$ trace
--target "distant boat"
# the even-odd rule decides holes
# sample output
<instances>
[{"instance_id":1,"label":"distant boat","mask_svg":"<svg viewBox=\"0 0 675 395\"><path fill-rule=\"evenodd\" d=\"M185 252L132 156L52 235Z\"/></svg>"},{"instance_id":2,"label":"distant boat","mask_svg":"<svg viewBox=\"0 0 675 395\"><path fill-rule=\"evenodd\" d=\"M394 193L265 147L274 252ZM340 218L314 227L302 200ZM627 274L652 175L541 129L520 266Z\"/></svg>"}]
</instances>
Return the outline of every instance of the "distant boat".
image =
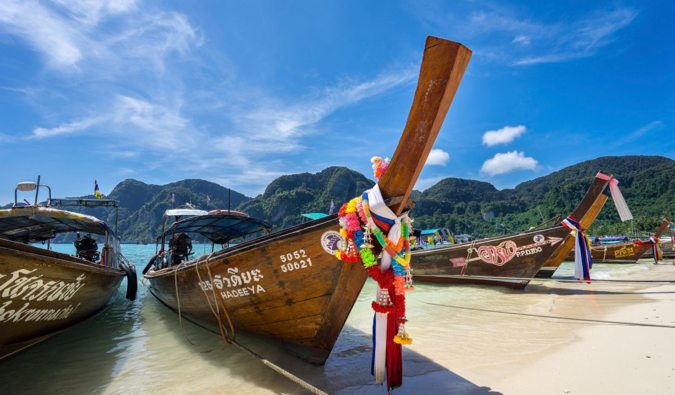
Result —
<instances>
[{"instance_id":1,"label":"distant boat","mask_svg":"<svg viewBox=\"0 0 675 395\"><path fill-rule=\"evenodd\" d=\"M146 275L152 293L166 305L184 315L207 322L220 334L231 327L273 339L290 352L309 362L322 364L326 361L367 278L367 272L361 263L339 261L335 256L342 239L336 214L263 236L198 258L190 257L179 264L161 269L148 268ZM378 183L384 199L397 208L409 207L409 196L436 138L470 57L470 51L459 44L428 36L418 84L408 121L388 169Z\"/></svg>"},{"instance_id":2,"label":"distant boat","mask_svg":"<svg viewBox=\"0 0 675 395\"><path fill-rule=\"evenodd\" d=\"M523 289L548 261L560 263L564 257L573 248L574 238L568 229L559 224L551 227L519 233L477 240L466 243L414 251L411 255L411 267L413 268L415 281L443 283L494 285L518 289ZM602 193L612 177L604 172L599 172L580 204L572 214L573 218L581 220L588 218L592 222L602 206L606 197Z\"/></svg>"},{"instance_id":3,"label":"distant boat","mask_svg":"<svg viewBox=\"0 0 675 395\"><path fill-rule=\"evenodd\" d=\"M56 200L50 196L46 206L38 205L37 190L33 205L18 206L17 191L31 191L48 186L39 184L39 177L38 183L26 182L20 183L15 191L15 202L13 208L0 210L0 359L6 358L26 348L72 327L101 312L113 299L122 280L128 278L127 298L135 299L136 281L135 270L121 254L119 241L114 230L103 221L91 216L54 208L59 207L117 207L117 202L110 200L86 199L68 200L64 199ZM47 248L51 240L59 233L80 232L85 236L75 242L76 256L61 253L33 246L28 243L47 242ZM99 254L96 241L89 234L104 236L104 245Z\"/></svg>"},{"instance_id":4,"label":"distant boat","mask_svg":"<svg viewBox=\"0 0 675 395\"><path fill-rule=\"evenodd\" d=\"M643 244L637 239L636 241L632 241L613 244L593 246L591 250L594 263L635 263L649 252L649 257L653 257L652 248L651 244ZM658 239L662 236L669 227L671 222L668 218L664 218L660 226L654 236ZM569 260L574 260L574 250L572 250L565 259Z\"/></svg>"}]
</instances>

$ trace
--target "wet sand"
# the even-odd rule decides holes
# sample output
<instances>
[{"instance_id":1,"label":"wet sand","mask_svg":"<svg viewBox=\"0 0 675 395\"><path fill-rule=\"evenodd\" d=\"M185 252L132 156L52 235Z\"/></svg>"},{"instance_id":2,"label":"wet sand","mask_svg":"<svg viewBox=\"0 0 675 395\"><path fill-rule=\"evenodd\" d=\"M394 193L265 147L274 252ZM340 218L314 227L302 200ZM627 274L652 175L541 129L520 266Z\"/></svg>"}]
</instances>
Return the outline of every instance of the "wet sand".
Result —
<instances>
[{"instance_id":1,"label":"wet sand","mask_svg":"<svg viewBox=\"0 0 675 395\"><path fill-rule=\"evenodd\" d=\"M667 325L675 326L675 285L602 283L582 284L539 280L522 291L476 286L416 284L416 290L408 295L408 330L415 343L404 348L404 384L394 394L446 393L461 394L656 394L675 393L675 346L673 329L579 322L459 309L455 307L485 309L507 312ZM184 335L180 328L177 315L162 305L141 286L139 300L132 304L119 295L114 305L100 316L0 365L0 387L3 393L99 393L300 394L309 392L232 346L225 346L222 340L186 322ZM387 389L374 383L370 375L373 281L368 281L325 367L308 365L263 340L238 336L239 342L329 394L384 394ZM621 280L675 280L675 267L670 260L654 266L648 259L633 265L595 265L593 278ZM140 246L125 253L132 261L142 263L147 252ZM561 279L571 275L572 265L566 262L555 276Z\"/></svg>"}]
</instances>

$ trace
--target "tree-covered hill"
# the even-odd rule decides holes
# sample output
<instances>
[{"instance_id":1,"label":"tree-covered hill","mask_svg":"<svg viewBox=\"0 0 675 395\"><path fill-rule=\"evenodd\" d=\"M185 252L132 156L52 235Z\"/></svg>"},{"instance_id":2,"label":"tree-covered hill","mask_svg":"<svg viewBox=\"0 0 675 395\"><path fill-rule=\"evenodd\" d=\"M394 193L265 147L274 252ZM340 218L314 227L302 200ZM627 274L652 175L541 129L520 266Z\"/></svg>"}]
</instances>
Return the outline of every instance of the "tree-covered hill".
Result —
<instances>
[{"instance_id":1,"label":"tree-covered hill","mask_svg":"<svg viewBox=\"0 0 675 395\"><path fill-rule=\"evenodd\" d=\"M344 167L330 167L316 174L305 173L283 176L275 180L268 186L263 194L241 205L237 209L255 217L263 219L271 223L276 230L301 223L301 213L311 213L315 212L328 213L332 199L337 211L343 203L351 199L374 185L374 181L370 180L361 174Z\"/></svg>"},{"instance_id":2,"label":"tree-covered hill","mask_svg":"<svg viewBox=\"0 0 675 395\"><path fill-rule=\"evenodd\" d=\"M411 214L416 228L448 227L457 233L469 233L481 238L502 233L507 229L514 232L527 229L559 214L569 216L584 195L599 169L612 174L620 181L619 186L635 218L634 223L637 232L652 232L659 225L663 215L675 217L675 160L658 156L612 156L586 161L518 185L512 189L498 190L489 182L451 178L446 178L423 192L413 191L411 196L418 202ZM270 222L278 230L300 223L302 213L320 212L327 213L332 199L337 210L345 202L373 186L375 182L359 173L343 167L330 167L318 173L305 173L282 176L271 182L262 195L252 198L231 190L231 208ZM120 201L119 231L123 240L150 242L160 232L162 215L166 209L190 204L201 209L226 209L228 205L228 189L204 180L188 179L161 186L128 179L117 185L108 197ZM611 198L591 228L591 234L623 234L630 230L631 223L621 223ZM114 223L115 219L111 210L101 208L78 210ZM206 201L207 194L210 198L210 206ZM175 203L170 202L175 194Z\"/></svg>"},{"instance_id":3,"label":"tree-covered hill","mask_svg":"<svg viewBox=\"0 0 675 395\"><path fill-rule=\"evenodd\" d=\"M651 232L659 225L663 214L672 217L675 212L675 161L661 156L612 156L586 161L518 185L513 189L495 190L490 183L449 178L442 181L422 193L414 210L415 226L423 228L447 227L456 232L469 232L481 237L489 236L505 232L501 224L513 231L522 231L558 214L569 215L584 196L595 175L600 169L615 176L619 181L619 186L635 218L634 223L637 232ZM610 199L591 228L591 233L604 234L623 234L630 230L630 223L621 223L612 199ZM476 191L467 193L467 188Z\"/></svg>"}]
</instances>

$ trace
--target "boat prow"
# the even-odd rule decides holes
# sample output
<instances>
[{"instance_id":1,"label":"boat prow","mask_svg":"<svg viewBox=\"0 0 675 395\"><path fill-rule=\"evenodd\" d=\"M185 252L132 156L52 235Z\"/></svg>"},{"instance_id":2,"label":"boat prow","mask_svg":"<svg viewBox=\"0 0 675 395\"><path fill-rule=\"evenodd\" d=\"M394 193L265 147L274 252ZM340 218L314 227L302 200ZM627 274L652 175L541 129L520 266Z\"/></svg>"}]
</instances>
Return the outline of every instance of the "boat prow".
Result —
<instances>
[{"instance_id":1,"label":"boat prow","mask_svg":"<svg viewBox=\"0 0 675 395\"><path fill-rule=\"evenodd\" d=\"M312 363L323 364L328 357L343 326L366 280L367 273L361 264L339 261L335 255L342 241L338 222L333 215L277 232L159 270L152 269L146 274L152 293L166 305L182 314L206 321L225 337L225 330L243 330L275 340L292 353ZM399 213L409 204L408 198L437 136L468 62L471 52L460 44L428 36L418 84L408 121L390 166L380 180L379 185L384 199L401 197L390 204Z\"/></svg>"}]
</instances>

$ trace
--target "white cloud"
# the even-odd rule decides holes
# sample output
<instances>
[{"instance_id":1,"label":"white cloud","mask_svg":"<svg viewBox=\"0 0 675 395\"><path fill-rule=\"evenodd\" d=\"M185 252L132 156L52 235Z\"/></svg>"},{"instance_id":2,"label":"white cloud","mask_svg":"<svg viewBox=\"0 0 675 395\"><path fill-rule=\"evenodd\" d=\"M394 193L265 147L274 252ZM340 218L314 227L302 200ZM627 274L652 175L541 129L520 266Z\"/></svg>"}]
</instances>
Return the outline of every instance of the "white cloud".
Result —
<instances>
[{"instance_id":1,"label":"white cloud","mask_svg":"<svg viewBox=\"0 0 675 395\"><path fill-rule=\"evenodd\" d=\"M114 71L117 67L129 70L153 67L163 71L164 58L172 51L183 53L193 45L200 46L201 40L185 16L174 12L134 12L137 8L134 0L120 1L60 0L52 5L31 1L4 0L0 4L0 28L26 42L37 52L43 55L51 68L67 71L83 71L83 66L88 74Z\"/></svg>"},{"instance_id":2,"label":"white cloud","mask_svg":"<svg viewBox=\"0 0 675 395\"><path fill-rule=\"evenodd\" d=\"M89 118L64 124L54 128L49 129L43 128L37 128L33 130L33 135L29 138L41 139L61 135L78 133L86 130L102 121L100 118Z\"/></svg>"},{"instance_id":3,"label":"white cloud","mask_svg":"<svg viewBox=\"0 0 675 395\"><path fill-rule=\"evenodd\" d=\"M593 56L609 44L617 40L618 33L632 22L638 14L638 10L628 7L617 6L611 9L600 9L577 18L561 17L559 21L549 22L535 19L525 15L522 7L517 8L494 2L453 2L451 6L438 3L436 7L418 7L415 2L412 11L424 20L444 29L451 27L447 34L463 41L470 40L475 43L472 47L475 55L489 61L496 61L516 66L544 63L566 62L575 59Z\"/></svg>"},{"instance_id":4,"label":"white cloud","mask_svg":"<svg viewBox=\"0 0 675 395\"><path fill-rule=\"evenodd\" d=\"M482 166L480 171L491 176L502 174L517 170L536 170L538 167L538 161L531 157L525 157L523 152L514 151L504 153L497 153L493 158L486 160Z\"/></svg>"},{"instance_id":5,"label":"white cloud","mask_svg":"<svg viewBox=\"0 0 675 395\"><path fill-rule=\"evenodd\" d=\"M507 144L513 141L513 140L526 132L526 126L520 125L515 127L507 126L501 129L492 131L488 131L483 135L482 139L482 143L488 146L493 146L499 144Z\"/></svg>"},{"instance_id":6,"label":"white cloud","mask_svg":"<svg viewBox=\"0 0 675 395\"><path fill-rule=\"evenodd\" d=\"M447 162L450 158L449 154L441 149L432 149L429 154L427 159L425 165L437 165L446 166Z\"/></svg>"},{"instance_id":7,"label":"white cloud","mask_svg":"<svg viewBox=\"0 0 675 395\"><path fill-rule=\"evenodd\" d=\"M518 43L524 45L529 45L531 40L529 36L523 35L518 35L513 39L512 43Z\"/></svg>"},{"instance_id":8,"label":"white cloud","mask_svg":"<svg viewBox=\"0 0 675 395\"><path fill-rule=\"evenodd\" d=\"M622 142L630 142L644 135L650 131L659 128L663 126L662 122L657 120L650 123L638 129L622 140Z\"/></svg>"}]
</instances>

